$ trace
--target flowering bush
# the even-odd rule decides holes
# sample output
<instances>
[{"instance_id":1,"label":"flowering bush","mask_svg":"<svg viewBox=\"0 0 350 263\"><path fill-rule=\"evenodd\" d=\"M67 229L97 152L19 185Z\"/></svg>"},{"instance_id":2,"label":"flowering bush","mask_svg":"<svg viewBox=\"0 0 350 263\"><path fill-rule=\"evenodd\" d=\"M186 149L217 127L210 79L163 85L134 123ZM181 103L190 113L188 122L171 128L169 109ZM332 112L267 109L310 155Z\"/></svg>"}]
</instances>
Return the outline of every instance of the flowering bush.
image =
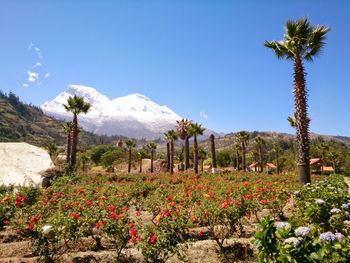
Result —
<instances>
[{"instance_id":1,"label":"flowering bush","mask_svg":"<svg viewBox=\"0 0 350 263\"><path fill-rule=\"evenodd\" d=\"M21 236L31 238L35 252L44 262L57 261L62 254L74 250L79 243L87 238L95 242L93 249L104 249L103 244L115 250L117 261L121 258L126 247L134 246L141 250L147 262L164 262L174 254L181 254L181 249L192 240L208 238L216 241L225 257L226 250L223 246L225 240L241 232L243 221L257 215L258 211L268 207L276 216L280 213L295 186L295 181L284 176L242 173L206 175L197 176L190 174L173 175L163 174L149 176L129 175L98 175L67 177L61 177L49 188L37 192L31 188L16 194L8 193L0 200L0 209L4 210L2 221L12 225ZM207 229L206 234L201 231L202 226Z\"/></svg>"},{"instance_id":2,"label":"flowering bush","mask_svg":"<svg viewBox=\"0 0 350 263\"><path fill-rule=\"evenodd\" d=\"M260 223L260 231L255 234L254 239L254 243L258 249L259 262L349 262L350 256L350 240L349 235L350 231L349 211L350 199L341 176L332 176L322 181L317 182L313 185L308 185L293 194L298 208L296 217L287 222L281 222L277 223L270 217L264 218Z\"/></svg>"}]
</instances>

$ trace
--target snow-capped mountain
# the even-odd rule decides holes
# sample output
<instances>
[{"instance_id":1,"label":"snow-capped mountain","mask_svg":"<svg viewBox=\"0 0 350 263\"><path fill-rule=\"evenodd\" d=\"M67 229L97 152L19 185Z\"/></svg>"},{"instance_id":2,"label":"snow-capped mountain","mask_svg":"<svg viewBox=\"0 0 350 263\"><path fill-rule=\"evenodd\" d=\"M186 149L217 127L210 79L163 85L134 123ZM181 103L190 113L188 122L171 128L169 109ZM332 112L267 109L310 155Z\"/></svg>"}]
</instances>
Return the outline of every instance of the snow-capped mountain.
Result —
<instances>
[{"instance_id":1,"label":"snow-capped mountain","mask_svg":"<svg viewBox=\"0 0 350 263\"><path fill-rule=\"evenodd\" d=\"M68 97L76 95L84 97L85 101L91 104L91 108L88 113L79 115L79 124L86 130L101 135L122 135L130 137L153 139L163 137L164 132L170 129L174 129L177 120L182 118L166 106L160 106L145 96L140 94L131 94L127 96L116 98L112 100L101 94L93 88L79 85L69 85L66 90L51 101L44 103L41 107L44 113L57 119L68 121L72 120L72 115L64 109L63 104L67 103Z\"/></svg>"}]
</instances>

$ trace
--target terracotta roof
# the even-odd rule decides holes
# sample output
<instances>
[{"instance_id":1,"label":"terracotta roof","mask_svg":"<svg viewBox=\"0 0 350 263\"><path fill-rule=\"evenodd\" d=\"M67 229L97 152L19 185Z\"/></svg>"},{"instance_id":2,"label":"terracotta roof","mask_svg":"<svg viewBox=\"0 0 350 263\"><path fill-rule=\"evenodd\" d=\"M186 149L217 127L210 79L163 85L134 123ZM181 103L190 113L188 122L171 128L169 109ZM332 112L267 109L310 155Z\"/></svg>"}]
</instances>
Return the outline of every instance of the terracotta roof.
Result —
<instances>
[{"instance_id":1,"label":"terracotta roof","mask_svg":"<svg viewBox=\"0 0 350 263\"><path fill-rule=\"evenodd\" d=\"M334 168L331 166L323 166L322 169L324 171L330 172L334 172Z\"/></svg>"},{"instance_id":2,"label":"terracotta roof","mask_svg":"<svg viewBox=\"0 0 350 263\"><path fill-rule=\"evenodd\" d=\"M259 162L253 162L250 166L249 164L249 168L253 168L259 166Z\"/></svg>"},{"instance_id":3,"label":"terracotta roof","mask_svg":"<svg viewBox=\"0 0 350 263\"><path fill-rule=\"evenodd\" d=\"M272 169L276 169L277 167L272 163L267 163L265 166Z\"/></svg>"},{"instance_id":4,"label":"terracotta roof","mask_svg":"<svg viewBox=\"0 0 350 263\"><path fill-rule=\"evenodd\" d=\"M319 158L311 158L310 161L310 165L318 164L322 162L323 161Z\"/></svg>"}]
</instances>

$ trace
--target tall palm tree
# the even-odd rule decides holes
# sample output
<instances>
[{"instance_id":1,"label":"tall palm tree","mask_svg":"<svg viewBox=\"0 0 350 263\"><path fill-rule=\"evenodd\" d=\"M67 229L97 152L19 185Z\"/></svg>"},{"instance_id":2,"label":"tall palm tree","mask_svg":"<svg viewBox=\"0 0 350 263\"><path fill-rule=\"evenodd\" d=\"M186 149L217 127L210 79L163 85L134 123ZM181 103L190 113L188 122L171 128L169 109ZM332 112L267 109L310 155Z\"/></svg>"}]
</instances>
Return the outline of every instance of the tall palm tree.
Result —
<instances>
[{"instance_id":1,"label":"tall palm tree","mask_svg":"<svg viewBox=\"0 0 350 263\"><path fill-rule=\"evenodd\" d=\"M272 152L275 153L276 157L276 160L277 174L281 173L280 172L280 168L279 159L282 152L282 149L280 147L276 146L272 148Z\"/></svg>"},{"instance_id":2,"label":"tall palm tree","mask_svg":"<svg viewBox=\"0 0 350 263\"><path fill-rule=\"evenodd\" d=\"M318 148L318 149L321 153L321 162L322 160L321 172L323 172L323 166L325 165L326 157L326 152L329 151L329 145L326 143L323 142L319 144L317 148Z\"/></svg>"},{"instance_id":3,"label":"tall palm tree","mask_svg":"<svg viewBox=\"0 0 350 263\"><path fill-rule=\"evenodd\" d=\"M168 142L166 142L167 154L167 172L170 172L170 167L171 163L170 158L171 160L170 153L170 146L171 138L168 133L167 131L166 133L164 133L165 140Z\"/></svg>"},{"instance_id":4,"label":"tall palm tree","mask_svg":"<svg viewBox=\"0 0 350 263\"><path fill-rule=\"evenodd\" d=\"M284 37L283 41L265 41L264 45L268 48L273 49L277 57L282 59L291 60L294 62L294 99L296 115L296 135L298 155L298 163L300 182L301 184L305 184L311 182L310 174L309 153L310 149L309 128L307 109L307 93L303 61L313 61L314 57L319 54L322 48L325 44L325 37L330 28L323 26L311 26L307 18L304 18L296 21L289 20L286 24Z\"/></svg>"},{"instance_id":5,"label":"tall palm tree","mask_svg":"<svg viewBox=\"0 0 350 263\"><path fill-rule=\"evenodd\" d=\"M170 173L173 174L174 164L174 140L175 142L178 138L177 132L173 131L175 130L170 130L165 134L166 136L166 137L170 142Z\"/></svg>"},{"instance_id":6,"label":"tall palm tree","mask_svg":"<svg viewBox=\"0 0 350 263\"><path fill-rule=\"evenodd\" d=\"M200 124L196 123L191 123L188 131L191 136L193 136L194 140L194 153L193 157L194 163L194 173L197 174L198 174L198 147L197 136L199 135L203 135L203 132L206 130Z\"/></svg>"},{"instance_id":7,"label":"tall palm tree","mask_svg":"<svg viewBox=\"0 0 350 263\"><path fill-rule=\"evenodd\" d=\"M63 104L63 105L65 109L73 114L73 119L72 138L71 159L70 163L71 167L75 167L76 163L77 146L78 142L78 116L81 112L82 113L86 114L89 110L91 106L89 103L85 102L83 97L80 97L75 95L72 97L70 96L67 101L67 104Z\"/></svg>"},{"instance_id":8,"label":"tall palm tree","mask_svg":"<svg viewBox=\"0 0 350 263\"><path fill-rule=\"evenodd\" d=\"M246 161L246 151L247 143L250 137L249 133L248 133L245 131L240 131L236 136L236 140L241 144L242 156L243 170L245 171L247 170Z\"/></svg>"},{"instance_id":9,"label":"tall palm tree","mask_svg":"<svg viewBox=\"0 0 350 263\"><path fill-rule=\"evenodd\" d=\"M71 148L72 136L73 124L72 122L68 122L63 125L63 130L67 135L67 141L66 158L66 162L69 163L70 163L71 153Z\"/></svg>"},{"instance_id":10,"label":"tall palm tree","mask_svg":"<svg viewBox=\"0 0 350 263\"><path fill-rule=\"evenodd\" d=\"M203 147L200 147L199 145L198 150L198 159L200 160L201 164L201 172L205 171L204 170L204 161L207 157L207 154Z\"/></svg>"},{"instance_id":11,"label":"tall palm tree","mask_svg":"<svg viewBox=\"0 0 350 263\"><path fill-rule=\"evenodd\" d=\"M215 137L212 133L209 138L210 140L210 146L212 161L212 173L214 174L216 173L217 163L216 158L215 141Z\"/></svg>"},{"instance_id":12,"label":"tall palm tree","mask_svg":"<svg viewBox=\"0 0 350 263\"><path fill-rule=\"evenodd\" d=\"M154 154L157 147L158 146L154 143L149 143L147 146L148 150L149 149L151 153L151 173L155 172L154 171L154 167L153 165L154 159Z\"/></svg>"},{"instance_id":13,"label":"tall palm tree","mask_svg":"<svg viewBox=\"0 0 350 263\"><path fill-rule=\"evenodd\" d=\"M132 149L136 146L136 142L134 140L130 139L129 139L125 142L128 149L128 173L132 172L131 171L131 165L132 153Z\"/></svg>"},{"instance_id":14,"label":"tall palm tree","mask_svg":"<svg viewBox=\"0 0 350 263\"><path fill-rule=\"evenodd\" d=\"M332 151L331 153L330 151L328 155L329 157L332 161L333 168L334 172L333 173L337 172L336 171L336 164L338 160L339 156L337 153Z\"/></svg>"},{"instance_id":15,"label":"tall palm tree","mask_svg":"<svg viewBox=\"0 0 350 263\"><path fill-rule=\"evenodd\" d=\"M260 172L263 172L264 165L263 154L263 147L266 143L266 141L262 138L259 136L255 138L255 143L257 144L259 152L259 158L260 168Z\"/></svg>"},{"instance_id":16,"label":"tall palm tree","mask_svg":"<svg viewBox=\"0 0 350 263\"><path fill-rule=\"evenodd\" d=\"M178 121L177 122L177 129L178 135L180 138L180 139L184 140L185 148L185 170L188 170L189 168L189 138L191 137L189 133L189 128L192 121L187 119L182 119Z\"/></svg>"},{"instance_id":17,"label":"tall palm tree","mask_svg":"<svg viewBox=\"0 0 350 263\"><path fill-rule=\"evenodd\" d=\"M240 161L240 151L242 150L240 144L235 144L234 147L236 154L236 168L237 170L241 170Z\"/></svg>"}]
</instances>

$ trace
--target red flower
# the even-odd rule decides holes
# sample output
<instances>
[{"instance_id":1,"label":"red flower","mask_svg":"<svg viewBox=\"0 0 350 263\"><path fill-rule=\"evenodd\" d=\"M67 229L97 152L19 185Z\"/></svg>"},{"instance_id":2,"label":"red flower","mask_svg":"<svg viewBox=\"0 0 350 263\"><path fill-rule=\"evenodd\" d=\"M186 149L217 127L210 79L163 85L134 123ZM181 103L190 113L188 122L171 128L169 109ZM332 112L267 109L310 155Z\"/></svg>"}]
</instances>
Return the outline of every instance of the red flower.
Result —
<instances>
[{"instance_id":1,"label":"red flower","mask_svg":"<svg viewBox=\"0 0 350 263\"><path fill-rule=\"evenodd\" d=\"M128 211L128 208L125 206L123 206L122 209L124 211Z\"/></svg>"},{"instance_id":2,"label":"red flower","mask_svg":"<svg viewBox=\"0 0 350 263\"><path fill-rule=\"evenodd\" d=\"M110 205L109 204L108 209L110 212L115 212L116 208L114 207L116 206Z\"/></svg>"},{"instance_id":3,"label":"red flower","mask_svg":"<svg viewBox=\"0 0 350 263\"><path fill-rule=\"evenodd\" d=\"M167 201L171 201L172 199L170 195L169 194L166 198Z\"/></svg>"},{"instance_id":4,"label":"red flower","mask_svg":"<svg viewBox=\"0 0 350 263\"><path fill-rule=\"evenodd\" d=\"M103 223L104 222L98 221L100 222L97 222L95 226L97 230L98 229L99 229Z\"/></svg>"},{"instance_id":5,"label":"red flower","mask_svg":"<svg viewBox=\"0 0 350 263\"><path fill-rule=\"evenodd\" d=\"M157 242L157 236L155 234L151 233L150 236L150 238L149 243L153 245Z\"/></svg>"},{"instance_id":6,"label":"red flower","mask_svg":"<svg viewBox=\"0 0 350 263\"><path fill-rule=\"evenodd\" d=\"M73 212L72 215L73 219L77 220L79 218L79 214L75 212Z\"/></svg>"},{"instance_id":7,"label":"red flower","mask_svg":"<svg viewBox=\"0 0 350 263\"><path fill-rule=\"evenodd\" d=\"M117 215L117 214L113 212L109 214L109 218L114 219L116 219Z\"/></svg>"},{"instance_id":8,"label":"red flower","mask_svg":"<svg viewBox=\"0 0 350 263\"><path fill-rule=\"evenodd\" d=\"M246 181L244 181L243 184L245 187L249 187L250 186L250 182Z\"/></svg>"},{"instance_id":9,"label":"red flower","mask_svg":"<svg viewBox=\"0 0 350 263\"><path fill-rule=\"evenodd\" d=\"M7 220L6 219L3 223L5 224L3 225L9 225L11 223Z\"/></svg>"},{"instance_id":10,"label":"red flower","mask_svg":"<svg viewBox=\"0 0 350 263\"><path fill-rule=\"evenodd\" d=\"M170 217L171 216L171 212L172 211L168 210L165 212L165 216Z\"/></svg>"},{"instance_id":11,"label":"red flower","mask_svg":"<svg viewBox=\"0 0 350 263\"><path fill-rule=\"evenodd\" d=\"M129 234L134 237L136 237L137 233L137 230L135 228L131 228L129 231Z\"/></svg>"}]
</instances>

